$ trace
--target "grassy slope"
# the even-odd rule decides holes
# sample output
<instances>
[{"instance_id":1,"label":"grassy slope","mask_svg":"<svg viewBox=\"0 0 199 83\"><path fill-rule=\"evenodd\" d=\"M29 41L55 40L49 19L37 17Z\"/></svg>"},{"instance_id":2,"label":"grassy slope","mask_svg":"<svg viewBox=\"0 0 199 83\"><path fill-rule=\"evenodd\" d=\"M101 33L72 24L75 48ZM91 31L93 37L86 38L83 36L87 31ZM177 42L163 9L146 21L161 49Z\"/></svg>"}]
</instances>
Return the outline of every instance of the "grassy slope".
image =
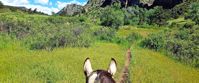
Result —
<instances>
[{"instance_id":1,"label":"grassy slope","mask_svg":"<svg viewBox=\"0 0 199 83\"><path fill-rule=\"evenodd\" d=\"M150 34L150 33L154 33L159 31L161 31L157 29L153 29L139 28L131 26L124 26L120 28L123 28L121 29L117 32L117 35L120 37L125 37L132 33L137 33L144 37L148 37L146 36Z\"/></svg>"},{"instance_id":2,"label":"grassy slope","mask_svg":"<svg viewBox=\"0 0 199 83\"><path fill-rule=\"evenodd\" d=\"M90 57L93 65L93 68L96 69L100 68L107 69L109 64L110 58L113 57L118 61L118 67L120 72L124 61L125 50L120 48L120 46L114 44L110 44L98 43L97 44L90 48L58 48L51 52L42 50L40 51L30 51L22 49L12 49L8 50L8 49L4 50L0 50L0 82L7 82L5 83L12 82L18 83L27 82L42 82L47 81L51 82L72 83L81 83L85 81L84 75L82 69L84 60L86 57ZM117 73L116 79L118 77L119 77Z\"/></svg>"},{"instance_id":3,"label":"grassy slope","mask_svg":"<svg viewBox=\"0 0 199 83\"><path fill-rule=\"evenodd\" d=\"M146 49L141 48L133 47L133 64L131 68L132 69L131 71L133 83L198 83L199 81L199 70L192 68L189 67L181 64L169 58L164 55L157 52L156 52Z\"/></svg>"},{"instance_id":4,"label":"grassy slope","mask_svg":"<svg viewBox=\"0 0 199 83\"><path fill-rule=\"evenodd\" d=\"M20 49L20 45L16 45L14 44L10 46L12 48L4 49L0 49L0 82L7 82L5 83L12 82L18 83L27 82L32 83L48 81L48 82L73 83L81 83L85 81L82 69L83 64L85 57L90 57L93 64L93 68L96 69L100 68L107 69L109 62L111 57L115 57L118 62L118 67L120 72L124 61L124 56L126 51L116 44L98 43L90 48L58 48L52 51L47 51L43 50L37 51L31 51L21 48ZM131 80L135 83L199 83L199 70L188 67L176 62L162 54L147 49L139 48L135 45L132 46L133 58L133 63L131 66ZM160 31L157 29L146 29L142 28L142 29L134 27L134 28L128 26L124 26L123 29L119 30L118 35L124 37L129 34L133 32L140 33L143 37L147 37L148 34ZM43 18L45 17L39 15L34 17ZM118 79L119 72L114 78ZM178 19L181 20L183 19Z\"/></svg>"},{"instance_id":5,"label":"grassy slope","mask_svg":"<svg viewBox=\"0 0 199 83\"><path fill-rule=\"evenodd\" d=\"M147 49L141 48L135 44L133 44L132 47L133 60L133 64L131 66L131 79L133 83L198 83L199 81L199 70L197 69L191 68L188 66L183 65L172 59L163 54ZM120 29L118 33L119 36L124 37L129 34L133 32L138 33L144 37L147 37L148 34L160 31L161 30L155 29L149 29L137 28L129 26L127 26L123 29Z\"/></svg>"}]
</instances>

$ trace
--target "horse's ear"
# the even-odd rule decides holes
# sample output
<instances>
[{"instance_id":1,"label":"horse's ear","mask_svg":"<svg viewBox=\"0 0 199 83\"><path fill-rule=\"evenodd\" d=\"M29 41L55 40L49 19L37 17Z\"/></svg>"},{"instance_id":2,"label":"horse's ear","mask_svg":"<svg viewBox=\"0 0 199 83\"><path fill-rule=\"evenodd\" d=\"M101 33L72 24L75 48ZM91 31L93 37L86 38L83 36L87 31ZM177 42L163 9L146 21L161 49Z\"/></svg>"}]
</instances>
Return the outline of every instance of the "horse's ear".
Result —
<instances>
[{"instance_id":1,"label":"horse's ear","mask_svg":"<svg viewBox=\"0 0 199 83\"><path fill-rule=\"evenodd\" d=\"M117 66L116 62L114 58L112 58L108 69L108 72L112 74L113 76L115 74L117 70Z\"/></svg>"},{"instance_id":2,"label":"horse's ear","mask_svg":"<svg viewBox=\"0 0 199 83\"><path fill-rule=\"evenodd\" d=\"M93 71L89 57L88 59L87 57L84 63L84 74L87 76L89 76Z\"/></svg>"}]
</instances>

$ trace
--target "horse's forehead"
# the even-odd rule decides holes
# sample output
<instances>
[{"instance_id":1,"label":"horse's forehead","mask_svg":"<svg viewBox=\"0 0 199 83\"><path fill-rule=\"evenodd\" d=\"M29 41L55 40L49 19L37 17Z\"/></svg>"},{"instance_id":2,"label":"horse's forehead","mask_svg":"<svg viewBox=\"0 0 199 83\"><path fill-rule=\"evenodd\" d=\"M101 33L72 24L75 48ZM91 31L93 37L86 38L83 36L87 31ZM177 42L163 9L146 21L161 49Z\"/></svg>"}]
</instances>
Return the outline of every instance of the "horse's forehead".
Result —
<instances>
[{"instance_id":1,"label":"horse's forehead","mask_svg":"<svg viewBox=\"0 0 199 83\"><path fill-rule=\"evenodd\" d=\"M111 74L106 71L103 70L96 70L96 71L92 72L92 74L89 76L89 78L88 78L88 83L98 83L103 80L102 79L104 80L113 80ZM101 78L103 78L101 79ZM112 83L112 82L111 82Z\"/></svg>"},{"instance_id":2,"label":"horse's forehead","mask_svg":"<svg viewBox=\"0 0 199 83\"><path fill-rule=\"evenodd\" d=\"M97 79L98 77L99 79L99 74L105 70L97 70L93 72L92 72L90 76L88 78L88 83L96 83Z\"/></svg>"}]
</instances>

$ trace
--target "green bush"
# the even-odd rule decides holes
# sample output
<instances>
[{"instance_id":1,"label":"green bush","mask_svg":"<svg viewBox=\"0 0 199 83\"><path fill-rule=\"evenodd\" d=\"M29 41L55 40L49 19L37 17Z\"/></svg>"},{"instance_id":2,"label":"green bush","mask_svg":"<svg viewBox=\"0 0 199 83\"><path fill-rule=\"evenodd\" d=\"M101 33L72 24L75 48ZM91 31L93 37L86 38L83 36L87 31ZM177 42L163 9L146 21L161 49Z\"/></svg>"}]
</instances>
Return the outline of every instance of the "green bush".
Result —
<instances>
[{"instance_id":1,"label":"green bush","mask_svg":"<svg viewBox=\"0 0 199 83\"><path fill-rule=\"evenodd\" d=\"M158 26L166 25L167 24L167 20L170 19L171 19L171 13L170 15L169 10L164 9L160 7L156 7L150 11L154 12L148 16L150 26L151 25L160 25Z\"/></svg>"},{"instance_id":2,"label":"green bush","mask_svg":"<svg viewBox=\"0 0 199 83\"><path fill-rule=\"evenodd\" d=\"M198 36L199 30L199 26L197 25L193 25L185 24L185 25L175 30L175 29L167 31L166 31L163 33L153 34L151 35L147 38L142 41L142 46L147 48L154 49L158 51L159 50L163 50L167 53L173 55L170 57L172 57L184 63L189 64L193 66L198 67L199 63L199 52L198 54L199 48L198 49L199 43L198 44L199 39L199 34Z\"/></svg>"},{"instance_id":3,"label":"green bush","mask_svg":"<svg viewBox=\"0 0 199 83\"><path fill-rule=\"evenodd\" d=\"M61 30L57 30L51 31L52 30L45 32L46 31L42 32L44 31L38 33L38 35L32 35L29 40L29 38L28 37L27 43L30 43L30 48L33 49L52 49L56 47L89 47L91 44L91 38L93 38L89 35L91 35L89 31L89 28L87 28L82 24L76 24L78 25L74 25L66 28L67 29L62 28ZM47 34L42 34L45 33Z\"/></svg>"},{"instance_id":4,"label":"green bush","mask_svg":"<svg viewBox=\"0 0 199 83\"><path fill-rule=\"evenodd\" d=\"M138 25L140 21L140 16L141 18L140 14L141 15L139 10L143 10L142 9L136 6L134 7L128 7L125 11L124 9L125 13L125 17L124 24L127 25Z\"/></svg>"},{"instance_id":5,"label":"green bush","mask_svg":"<svg viewBox=\"0 0 199 83\"><path fill-rule=\"evenodd\" d=\"M0 8L4 7L3 6L3 4L0 0Z\"/></svg>"},{"instance_id":6,"label":"green bush","mask_svg":"<svg viewBox=\"0 0 199 83\"><path fill-rule=\"evenodd\" d=\"M153 49L157 51L161 50L164 46L165 42L163 38L162 33L157 33L159 34L153 34L149 35L149 37L144 39L141 43L142 47Z\"/></svg>"},{"instance_id":7,"label":"green bush","mask_svg":"<svg viewBox=\"0 0 199 83\"><path fill-rule=\"evenodd\" d=\"M180 16L184 16L188 11L189 5L189 3L185 2L183 3L182 3L178 5L177 5L173 8L169 10L170 13L172 18L176 19L180 17Z\"/></svg>"},{"instance_id":8,"label":"green bush","mask_svg":"<svg viewBox=\"0 0 199 83\"><path fill-rule=\"evenodd\" d=\"M186 17L187 18L189 18L196 22L196 24L199 24L199 9L198 11L199 7L199 2L195 2L194 4L193 2L189 8L189 11Z\"/></svg>"},{"instance_id":9,"label":"green bush","mask_svg":"<svg viewBox=\"0 0 199 83\"><path fill-rule=\"evenodd\" d=\"M56 47L88 47L90 46L92 42L92 38L91 36L92 32L89 25L81 22L79 19L74 19L78 17L68 17L52 16L46 17L48 16L42 16L36 15L30 16L32 15L27 15L19 14L15 13L15 15L7 14L9 15L4 14L4 16L0 16L0 18L3 18L0 21L1 31L17 38L18 40L22 40L26 46L30 48L31 49L52 49Z\"/></svg>"},{"instance_id":10,"label":"green bush","mask_svg":"<svg viewBox=\"0 0 199 83\"><path fill-rule=\"evenodd\" d=\"M142 37L140 34L133 32L135 33L132 33L126 37L126 40L130 43L134 43L136 41L143 38Z\"/></svg>"},{"instance_id":11,"label":"green bush","mask_svg":"<svg viewBox=\"0 0 199 83\"><path fill-rule=\"evenodd\" d=\"M108 42L112 41L113 37L115 37L115 32L117 32L113 29L106 27L103 27L99 28L93 32L93 35L98 39L96 40L106 41L110 41Z\"/></svg>"},{"instance_id":12,"label":"green bush","mask_svg":"<svg viewBox=\"0 0 199 83\"><path fill-rule=\"evenodd\" d=\"M129 7L126 9L124 9L125 18L124 23L126 25L132 25L142 27L147 27L148 29L148 26L153 25L160 25L158 26L166 25L168 20L172 18L172 16L175 16L170 14L172 14L172 11L173 10L173 11L178 10L180 11L181 10L177 8L175 9L169 10L161 8L162 7L156 7L152 9L148 9L150 10L143 8L141 8L137 6L132 6L134 7ZM174 14L176 13L174 12L173 12Z\"/></svg>"},{"instance_id":13,"label":"green bush","mask_svg":"<svg viewBox=\"0 0 199 83\"><path fill-rule=\"evenodd\" d=\"M124 25L124 14L122 10L120 10L110 7L106 7L108 8L105 8L100 16L101 25L104 26L113 27L111 28L117 29L120 27L118 26Z\"/></svg>"}]
</instances>

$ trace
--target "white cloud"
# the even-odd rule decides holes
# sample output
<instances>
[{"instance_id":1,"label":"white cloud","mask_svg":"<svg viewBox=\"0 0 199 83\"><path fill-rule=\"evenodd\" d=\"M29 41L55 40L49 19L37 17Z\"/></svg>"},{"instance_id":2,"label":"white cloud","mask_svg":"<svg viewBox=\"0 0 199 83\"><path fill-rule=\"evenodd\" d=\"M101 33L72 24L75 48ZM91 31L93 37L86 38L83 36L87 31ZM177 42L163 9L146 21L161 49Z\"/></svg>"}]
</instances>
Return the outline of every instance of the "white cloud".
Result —
<instances>
[{"instance_id":1,"label":"white cloud","mask_svg":"<svg viewBox=\"0 0 199 83\"><path fill-rule=\"evenodd\" d=\"M49 0L35 0L35 3L44 4L42 5L48 4Z\"/></svg>"},{"instance_id":2,"label":"white cloud","mask_svg":"<svg viewBox=\"0 0 199 83\"><path fill-rule=\"evenodd\" d=\"M20 5L29 4L29 1L27 0L0 0L3 4L8 5Z\"/></svg>"},{"instance_id":3,"label":"white cloud","mask_svg":"<svg viewBox=\"0 0 199 83\"><path fill-rule=\"evenodd\" d=\"M45 6L37 5L35 5L29 4L28 0L0 0L1 1L2 1L4 5L18 6L22 7L22 6L27 8L31 8L32 10L36 8L37 8L37 11L43 12L47 14L51 15L52 11L53 12L57 13L59 10L58 8L52 8L54 7L50 8Z\"/></svg>"},{"instance_id":4,"label":"white cloud","mask_svg":"<svg viewBox=\"0 0 199 83\"><path fill-rule=\"evenodd\" d=\"M73 4L84 5L87 3L85 2L82 3L76 0L73 0L69 2L63 2L57 1L57 3L58 9L62 9L64 7L69 4Z\"/></svg>"},{"instance_id":5,"label":"white cloud","mask_svg":"<svg viewBox=\"0 0 199 83\"><path fill-rule=\"evenodd\" d=\"M27 8L29 8L33 9L37 8L37 12L38 11L51 15L53 11L54 12L56 13L60 10L57 8L52 8L54 7L51 8L39 5L23 5Z\"/></svg>"},{"instance_id":6,"label":"white cloud","mask_svg":"<svg viewBox=\"0 0 199 83\"><path fill-rule=\"evenodd\" d=\"M55 7L50 7L39 5L30 4L29 0L0 0L4 5L17 6L29 8L33 9L37 8L37 12L38 11L51 15L52 11L53 12L57 13L59 11L64 7L69 4L73 4L84 5L86 4L86 2L82 3L75 0L73 0L69 2L63 2L57 1L57 8ZM40 4L44 4L44 3L48 5L52 5L52 2L48 2L50 1L48 0L35 0L39 2L40 1Z\"/></svg>"}]
</instances>

